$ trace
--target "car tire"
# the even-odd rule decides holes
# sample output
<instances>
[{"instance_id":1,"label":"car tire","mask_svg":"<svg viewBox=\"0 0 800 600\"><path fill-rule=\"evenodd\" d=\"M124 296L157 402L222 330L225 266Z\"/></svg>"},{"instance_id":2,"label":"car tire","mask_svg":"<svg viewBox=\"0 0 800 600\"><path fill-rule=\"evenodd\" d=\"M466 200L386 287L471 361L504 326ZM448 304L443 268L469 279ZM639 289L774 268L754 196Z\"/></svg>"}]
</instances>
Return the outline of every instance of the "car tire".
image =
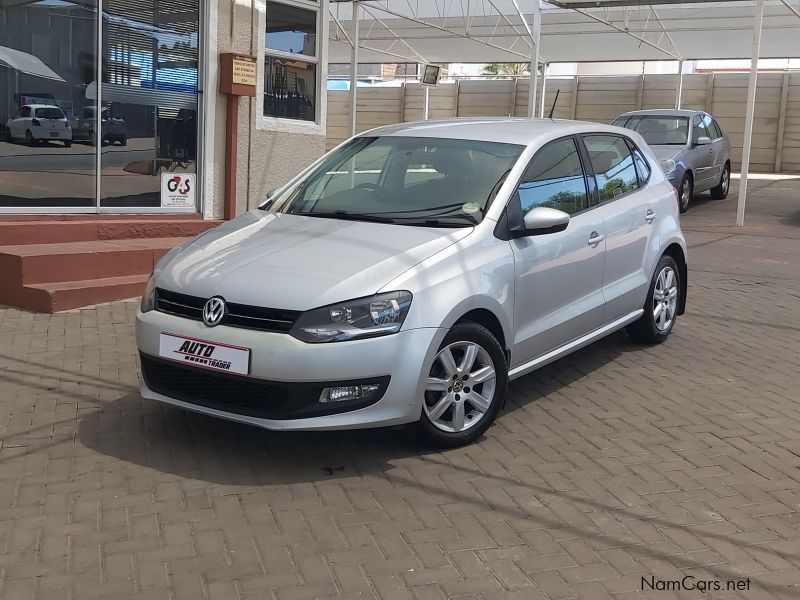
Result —
<instances>
[{"instance_id":1,"label":"car tire","mask_svg":"<svg viewBox=\"0 0 800 600\"><path fill-rule=\"evenodd\" d=\"M690 173L686 173L684 176L678 189L678 204L680 213L684 213L688 210L693 194L693 180Z\"/></svg>"},{"instance_id":2,"label":"car tire","mask_svg":"<svg viewBox=\"0 0 800 600\"><path fill-rule=\"evenodd\" d=\"M32 146L36 145L36 141L31 131L30 130L26 130L25 139L26 139L26 143L30 146Z\"/></svg>"},{"instance_id":3,"label":"car tire","mask_svg":"<svg viewBox=\"0 0 800 600\"><path fill-rule=\"evenodd\" d=\"M441 448L452 448L472 443L484 433L495 419L504 401L508 385L508 369L505 352L495 336L486 328L476 323L468 321L457 323L445 336L429 373L425 374L423 405L420 418L416 425L417 433L425 442ZM482 379L473 386L476 376Z\"/></svg>"},{"instance_id":4,"label":"car tire","mask_svg":"<svg viewBox=\"0 0 800 600\"><path fill-rule=\"evenodd\" d=\"M126 146L127 144L127 139L128 138L124 137L120 139L119 142L121 146Z\"/></svg>"},{"instance_id":5,"label":"car tire","mask_svg":"<svg viewBox=\"0 0 800 600\"><path fill-rule=\"evenodd\" d=\"M64 141L64 145L66 148L70 148L72 145L72 141L70 140L66 140Z\"/></svg>"},{"instance_id":6,"label":"car tire","mask_svg":"<svg viewBox=\"0 0 800 600\"><path fill-rule=\"evenodd\" d=\"M663 255L658 261L649 287L647 296L644 306L644 314L636 321L626 328L627 332L634 341L645 344L658 344L666 340L674 327L676 321L681 300L680 296L681 290L680 271L675 261L671 256Z\"/></svg>"},{"instance_id":7,"label":"car tire","mask_svg":"<svg viewBox=\"0 0 800 600\"><path fill-rule=\"evenodd\" d=\"M714 199L725 199L728 195L730 184L730 163L726 162L721 177L719 184L715 187L711 189L711 197Z\"/></svg>"},{"instance_id":8,"label":"car tire","mask_svg":"<svg viewBox=\"0 0 800 600\"><path fill-rule=\"evenodd\" d=\"M92 147L96 147L97 145L97 140L96 136L94 132L91 132L89 140Z\"/></svg>"}]
</instances>

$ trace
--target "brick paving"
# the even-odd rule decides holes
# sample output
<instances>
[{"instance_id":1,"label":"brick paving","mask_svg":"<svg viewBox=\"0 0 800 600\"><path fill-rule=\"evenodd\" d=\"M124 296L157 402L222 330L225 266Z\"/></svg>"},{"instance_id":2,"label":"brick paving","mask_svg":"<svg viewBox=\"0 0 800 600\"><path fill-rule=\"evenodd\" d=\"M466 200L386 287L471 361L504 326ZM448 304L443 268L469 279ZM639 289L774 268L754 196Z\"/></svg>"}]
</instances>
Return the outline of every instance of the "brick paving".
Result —
<instances>
[{"instance_id":1,"label":"brick paving","mask_svg":"<svg viewBox=\"0 0 800 600\"><path fill-rule=\"evenodd\" d=\"M736 200L698 203L683 219L691 249L689 309L666 344L656 348L636 347L621 333L513 383L505 412L478 445L440 453L421 446L399 430L328 433L274 433L210 419L139 399L133 331L135 302L119 302L51 316L0 308L0 597L4 600L162 599L167 600L286 600L303 598L633 600L644 598L790 599L800 597L800 330L797 319L800 271L800 181L756 181L749 199L753 223L742 231L730 227ZM720 591L643 591L642 581L678 580L685 576L722 582Z\"/></svg>"}]
</instances>

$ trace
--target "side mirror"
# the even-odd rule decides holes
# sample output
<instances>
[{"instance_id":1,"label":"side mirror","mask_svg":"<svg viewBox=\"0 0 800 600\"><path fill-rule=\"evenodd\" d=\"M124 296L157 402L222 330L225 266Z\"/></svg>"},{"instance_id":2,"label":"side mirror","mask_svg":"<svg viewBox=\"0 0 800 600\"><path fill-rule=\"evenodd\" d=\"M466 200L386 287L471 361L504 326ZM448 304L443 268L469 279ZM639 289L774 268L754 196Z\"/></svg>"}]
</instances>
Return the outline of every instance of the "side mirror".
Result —
<instances>
[{"instance_id":1,"label":"side mirror","mask_svg":"<svg viewBox=\"0 0 800 600\"><path fill-rule=\"evenodd\" d=\"M518 236L535 235L539 235L558 232L565 230L569 224L570 216L565 212L549 207L540 206L532 209L525 214L523 218L523 229L517 232Z\"/></svg>"},{"instance_id":2,"label":"side mirror","mask_svg":"<svg viewBox=\"0 0 800 600\"><path fill-rule=\"evenodd\" d=\"M712 140L708 137L706 136L702 136L697 138L695 145L700 146L708 145L712 143Z\"/></svg>"}]
</instances>

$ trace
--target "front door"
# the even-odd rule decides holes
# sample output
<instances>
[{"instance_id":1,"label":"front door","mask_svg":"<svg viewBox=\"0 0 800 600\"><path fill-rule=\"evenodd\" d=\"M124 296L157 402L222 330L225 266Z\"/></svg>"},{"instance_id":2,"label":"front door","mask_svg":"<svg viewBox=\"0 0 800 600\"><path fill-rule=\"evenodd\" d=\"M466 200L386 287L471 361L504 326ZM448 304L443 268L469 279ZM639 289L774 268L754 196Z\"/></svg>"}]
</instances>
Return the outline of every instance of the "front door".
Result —
<instances>
[{"instance_id":1,"label":"front door","mask_svg":"<svg viewBox=\"0 0 800 600\"><path fill-rule=\"evenodd\" d=\"M512 368L543 355L601 326L604 307L602 285L605 245L605 226L599 213L592 209L585 176L575 138L569 137L546 144L533 158L521 180L517 194L509 201L519 203L522 215L536 206L546 206L562 210L572 216L568 226L564 231L514 239L511 243L515 261L516 282L514 301L514 325L515 333Z\"/></svg>"}]
</instances>

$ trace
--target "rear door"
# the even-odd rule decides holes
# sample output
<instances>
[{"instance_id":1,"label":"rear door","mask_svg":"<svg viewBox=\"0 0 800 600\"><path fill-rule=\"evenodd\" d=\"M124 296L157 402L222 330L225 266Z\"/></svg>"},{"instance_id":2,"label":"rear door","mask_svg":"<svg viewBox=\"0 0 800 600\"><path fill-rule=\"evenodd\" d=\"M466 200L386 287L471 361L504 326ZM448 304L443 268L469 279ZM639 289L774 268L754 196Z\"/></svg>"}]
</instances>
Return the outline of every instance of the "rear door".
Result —
<instances>
[{"instance_id":1,"label":"rear door","mask_svg":"<svg viewBox=\"0 0 800 600\"><path fill-rule=\"evenodd\" d=\"M603 319L604 303L602 292L602 279L605 245L605 226L595 206L593 191L585 174L577 138L571 136L547 143L532 159L519 183L517 192L509 204L509 215L516 214L520 221L526 212L538 206L552 207L571 214L571 219L565 231L516 238L510 241L514 255L516 279L514 302L514 330L513 367L537 358L600 327Z\"/></svg>"},{"instance_id":2,"label":"rear door","mask_svg":"<svg viewBox=\"0 0 800 600\"><path fill-rule=\"evenodd\" d=\"M612 134L586 134L582 138L597 184L600 201L598 211L602 216L606 230L606 253L603 276L603 293L605 300L604 322L609 323L628 315L641 307L644 288L648 287L650 276L645 271L645 255L653 230L653 224L657 216L655 200L645 189L645 184L650 175L650 167L642 154L628 137Z\"/></svg>"}]
</instances>

